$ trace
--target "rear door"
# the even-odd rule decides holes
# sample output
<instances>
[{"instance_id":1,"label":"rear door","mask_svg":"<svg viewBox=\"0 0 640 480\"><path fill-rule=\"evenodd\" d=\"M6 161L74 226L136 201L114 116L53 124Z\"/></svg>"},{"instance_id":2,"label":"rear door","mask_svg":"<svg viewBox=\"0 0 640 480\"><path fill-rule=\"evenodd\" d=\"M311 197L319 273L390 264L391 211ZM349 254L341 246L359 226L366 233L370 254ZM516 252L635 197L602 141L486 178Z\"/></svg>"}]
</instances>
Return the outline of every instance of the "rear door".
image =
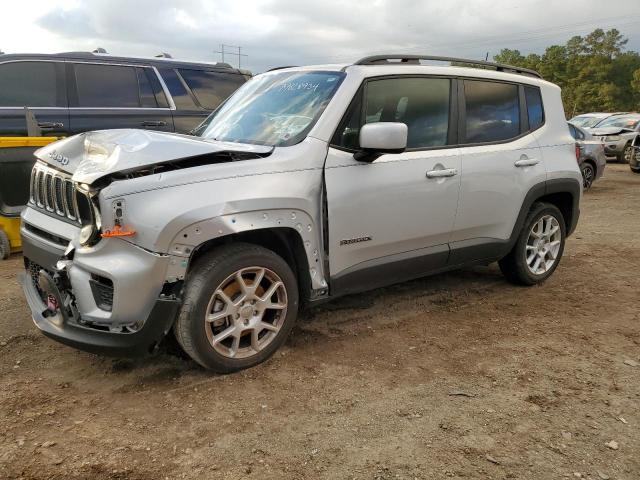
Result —
<instances>
[{"instance_id":1,"label":"rear door","mask_svg":"<svg viewBox=\"0 0 640 480\"><path fill-rule=\"evenodd\" d=\"M36 118L43 135L54 136L67 134L69 122L64 75L64 63L49 61L31 61L11 61L0 64L0 136L27 136L27 129L25 111L25 107L29 107Z\"/></svg>"},{"instance_id":2,"label":"rear door","mask_svg":"<svg viewBox=\"0 0 640 480\"><path fill-rule=\"evenodd\" d=\"M125 128L147 129L165 131L174 131L171 112L164 94L159 88L154 69L140 66L74 62L67 63L67 76L69 81L70 127L72 134L93 130Z\"/></svg>"},{"instance_id":3,"label":"rear door","mask_svg":"<svg viewBox=\"0 0 640 480\"><path fill-rule=\"evenodd\" d=\"M239 73L197 69L193 68L163 68L159 70L167 86L175 104L176 108L173 112L176 131L183 133L188 133L196 127L227 98L246 81L245 77Z\"/></svg>"},{"instance_id":4,"label":"rear door","mask_svg":"<svg viewBox=\"0 0 640 480\"><path fill-rule=\"evenodd\" d=\"M469 261L490 258L503 253L502 248L510 238L515 224L526 195L534 185L543 183L546 179L546 170L537 140L532 132L544 124L544 115L539 88L505 82L470 79L461 80L460 134L460 147L462 175L459 206L451 241L451 264L460 264Z\"/></svg>"}]
</instances>

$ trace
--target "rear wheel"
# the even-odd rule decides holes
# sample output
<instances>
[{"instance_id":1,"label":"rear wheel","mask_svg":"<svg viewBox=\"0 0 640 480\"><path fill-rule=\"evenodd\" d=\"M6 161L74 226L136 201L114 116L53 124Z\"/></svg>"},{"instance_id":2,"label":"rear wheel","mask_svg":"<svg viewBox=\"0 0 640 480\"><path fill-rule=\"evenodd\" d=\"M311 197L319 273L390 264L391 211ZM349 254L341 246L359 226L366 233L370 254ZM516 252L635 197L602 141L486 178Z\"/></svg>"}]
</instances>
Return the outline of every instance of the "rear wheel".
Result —
<instances>
[{"instance_id":1,"label":"rear wheel","mask_svg":"<svg viewBox=\"0 0 640 480\"><path fill-rule=\"evenodd\" d=\"M525 285L533 285L544 281L555 271L563 253L566 234L566 229L563 215L557 207L551 204L539 202L533 205L525 221L521 232L511 252L499 262L501 270L507 279L514 283Z\"/></svg>"},{"instance_id":2,"label":"rear wheel","mask_svg":"<svg viewBox=\"0 0 640 480\"><path fill-rule=\"evenodd\" d=\"M183 305L174 329L178 342L188 355L204 367L220 373L229 373L256 365L267 359L284 343L296 320L298 307L298 290L296 278L288 264L272 251L255 245L238 243L217 248L199 260L190 274L186 285Z\"/></svg>"},{"instance_id":3,"label":"rear wheel","mask_svg":"<svg viewBox=\"0 0 640 480\"><path fill-rule=\"evenodd\" d=\"M591 187L595 178L595 170L593 166L589 163L585 161L580 167L583 179L583 187L586 191Z\"/></svg>"},{"instance_id":4,"label":"rear wheel","mask_svg":"<svg viewBox=\"0 0 640 480\"><path fill-rule=\"evenodd\" d=\"M11 248L9 240L7 235L4 231L0 229L0 260L4 260L9 258L11 252Z\"/></svg>"}]
</instances>

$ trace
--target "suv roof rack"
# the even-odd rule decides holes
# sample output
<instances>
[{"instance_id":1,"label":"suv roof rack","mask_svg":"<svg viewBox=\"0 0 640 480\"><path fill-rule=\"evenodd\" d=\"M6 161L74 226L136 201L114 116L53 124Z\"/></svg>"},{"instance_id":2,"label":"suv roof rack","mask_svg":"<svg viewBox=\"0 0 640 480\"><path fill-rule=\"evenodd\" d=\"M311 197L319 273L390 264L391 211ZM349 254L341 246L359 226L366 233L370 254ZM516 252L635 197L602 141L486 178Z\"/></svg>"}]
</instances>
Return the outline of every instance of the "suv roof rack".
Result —
<instances>
[{"instance_id":1,"label":"suv roof rack","mask_svg":"<svg viewBox=\"0 0 640 480\"><path fill-rule=\"evenodd\" d=\"M443 61L453 63L461 63L470 65L494 68L497 71L504 71L532 76L538 78L543 78L538 72L530 69L492 62L443 56L414 55L394 54L388 55L376 55L364 57L355 62L353 65L382 65L389 64L393 65L402 64L419 64L419 60L436 61ZM397 60L397 62L389 61L391 60Z\"/></svg>"}]
</instances>

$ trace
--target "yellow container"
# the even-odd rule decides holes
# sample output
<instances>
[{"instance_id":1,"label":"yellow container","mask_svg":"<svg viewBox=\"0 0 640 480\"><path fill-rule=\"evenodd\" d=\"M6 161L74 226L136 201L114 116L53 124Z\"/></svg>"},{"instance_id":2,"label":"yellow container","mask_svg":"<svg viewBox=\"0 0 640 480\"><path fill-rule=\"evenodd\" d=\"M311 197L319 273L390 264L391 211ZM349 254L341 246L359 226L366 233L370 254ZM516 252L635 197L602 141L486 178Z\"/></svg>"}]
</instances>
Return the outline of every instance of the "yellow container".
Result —
<instances>
[{"instance_id":1,"label":"yellow container","mask_svg":"<svg viewBox=\"0 0 640 480\"><path fill-rule=\"evenodd\" d=\"M0 230L4 232L8 237L12 252L20 251L22 245L20 235L20 217L8 217L0 216Z\"/></svg>"},{"instance_id":2,"label":"yellow container","mask_svg":"<svg viewBox=\"0 0 640 480\"><path fill-rule=\"evenodd\" d=\"M0 137L0 148L21 147L40 147L45 146L59 139L58 137Z\"/></svg>"},{"instance_id":3,"label":"yellow container","mask_svg":"<svg viewBox=\"0 0 640 480\"><path fill-rule=\"evenodd\" d=\"M20 235L20 220L19 216L5 216L0 213L0 230L4 232L8 237L12 252L20 251L22 245ZM0 148L38 147L47 145L59 139L58 137L0 137Z\"/></svg>"}]
</instances>

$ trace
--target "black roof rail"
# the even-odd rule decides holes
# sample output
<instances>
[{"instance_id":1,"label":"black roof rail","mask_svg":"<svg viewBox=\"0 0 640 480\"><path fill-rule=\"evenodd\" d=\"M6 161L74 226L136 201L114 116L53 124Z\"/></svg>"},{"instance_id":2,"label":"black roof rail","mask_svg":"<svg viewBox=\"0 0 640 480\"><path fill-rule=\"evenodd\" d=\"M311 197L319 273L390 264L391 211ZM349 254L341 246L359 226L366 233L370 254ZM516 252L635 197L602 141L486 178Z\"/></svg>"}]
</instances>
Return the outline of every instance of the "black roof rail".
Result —
<instances>
[{"instance_id":1,"label":"black roof rail","mask_svg":"<svg viewBox=\"0 0 640 480\"><path fill-rule=\"evenodd\" d=\"M269 72L283 69L290 68L294 68L298 67L294 65L290 65L288 66L282 66L271 68L264 73Z\"/></svg>"},{"instance_id":2,"label":"black roof rail","mask_svg":"<svg viewBox=\"0 0 640 480\"><path fill-rule=\"evenodd\" d=\"M458 63L493 68L497 71L502 71L528 75L538 78L543 78L540 74L534 70L503 64L493 62L442 56L437 56L402 54L392 54L388 55L375 55L362 58L352 65L382 65L389 64L393 65L402 64L419 64L420 60L433 61L440 61L454 63ZM389 60L398 60L395 62Z\"/></svg>"}]
</instances>

